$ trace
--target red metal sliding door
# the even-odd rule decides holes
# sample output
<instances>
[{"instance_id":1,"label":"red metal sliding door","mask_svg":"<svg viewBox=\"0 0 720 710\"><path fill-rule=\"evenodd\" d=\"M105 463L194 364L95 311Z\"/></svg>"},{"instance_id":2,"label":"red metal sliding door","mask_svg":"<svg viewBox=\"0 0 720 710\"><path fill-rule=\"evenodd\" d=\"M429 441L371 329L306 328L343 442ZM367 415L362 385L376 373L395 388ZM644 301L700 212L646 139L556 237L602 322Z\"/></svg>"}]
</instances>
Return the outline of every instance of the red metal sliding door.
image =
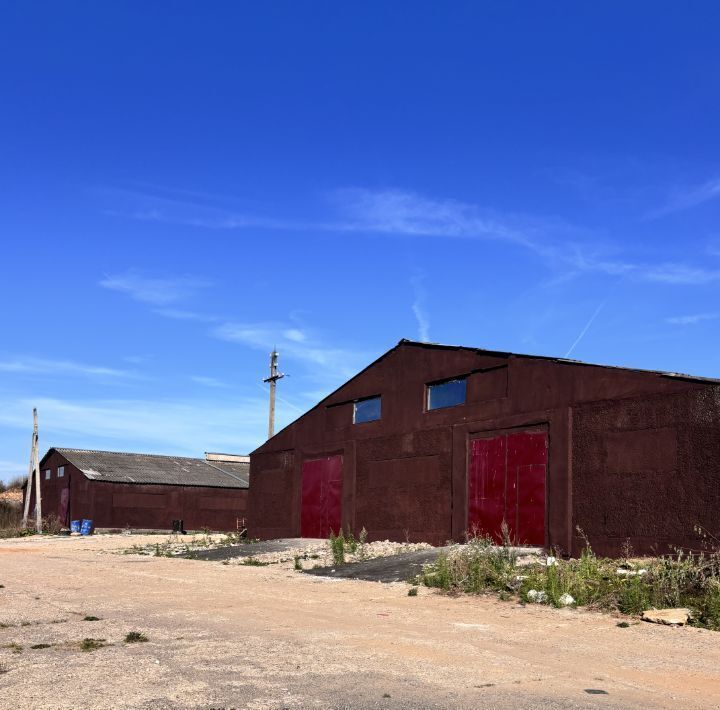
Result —
<instances>
[{"instance_id":1,"label":"red metal sliding door","mask_svg":"<svg viewBox=\"0 0 720 710\"><path fill-rule=\"evenodd\" d=\"M471 440L468 475L468 530L487 533L500 542L502 521L507 523L511 540L519 544L542 546L545 542L545 493L548 456L548 438L546 432L530 431L522 431Z\"/></svg>"},{"instance_id":2,"label":"red metal sliding door","mask_svg":"<svg viewBox=\"0 0 720 710\"><path fill-rule=\"evenodd\" d=\"M301 537L324 538L329 536L330 532L339 533L341 525L342 467L343 459L341 455L304 461L302 467L301 531Z\"/></svg>"}]
</instances>

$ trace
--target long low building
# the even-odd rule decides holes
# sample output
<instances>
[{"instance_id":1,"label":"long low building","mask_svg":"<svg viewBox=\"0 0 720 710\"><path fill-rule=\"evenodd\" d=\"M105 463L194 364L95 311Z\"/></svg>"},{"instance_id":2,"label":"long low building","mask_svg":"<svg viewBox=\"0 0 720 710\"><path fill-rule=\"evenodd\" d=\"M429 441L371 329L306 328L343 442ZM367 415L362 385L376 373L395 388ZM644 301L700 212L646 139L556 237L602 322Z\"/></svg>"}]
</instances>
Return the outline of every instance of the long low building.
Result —
<instances>
[{"instance_id":1,"label":"long low building","mask_svg":"<svg viewBox=\"0 0 720 710\"><path fill-rule=\"evenodd\" d=\"M326 536L330 531L367 529L369 539L420 540L438 544L478 531L500 539L504 526L512 540L576 555L584 546L584 535L599 553L616 555L628 542L637 553L666 552L676 545L698 549L703 541L698 526L720 537L720 381L677 374L592 365L575 361L401 340L396 346L251 454L250 535L259 537Z\"/></svg>"},{"instance_id":2,"label":"long low building","mask_svg":"<svg viewBox=\"0 0 720 710\"><path fill-rule=\"evenodd\" d=\"M174 520L183 520L185 528L234 531L246 521L249 480L249 457L207 453L203 459L186 457L59 448L50 448L42 460L40 466L41 511L43 516L57 515L62 525L69 526L71 520L91 519L96 528L134 528L170 530ZM35 505L34 487L30 502L31 511Z\"/></svg>"}]
</instances>

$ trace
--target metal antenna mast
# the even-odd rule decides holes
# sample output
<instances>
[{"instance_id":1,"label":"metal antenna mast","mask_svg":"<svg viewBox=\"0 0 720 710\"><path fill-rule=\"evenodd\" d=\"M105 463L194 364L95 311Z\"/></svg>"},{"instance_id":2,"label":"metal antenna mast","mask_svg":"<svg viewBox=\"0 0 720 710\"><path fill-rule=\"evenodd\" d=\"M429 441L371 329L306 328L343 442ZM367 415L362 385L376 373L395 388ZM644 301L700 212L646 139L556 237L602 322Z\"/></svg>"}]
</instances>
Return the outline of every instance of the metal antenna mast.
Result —
<instances>
[{"instance_id":1,"label":"metal antenna mast","mask_svg":"<svg viewBox=\"0 0 720 710\"><path fill-rule=\"evenodd\" d=\"M38 533L42 532L41 494L40 485L39 450L38 422L37 409L33 408L33 428L28 476L23 515L23 526L27 527L30 499L32 493L33 483L33 475L34 473L36 496L36 504L35 508L36 520L36 529Z\"/></svg>"},{"instance_id":2,"label":"metal antenna mast","mask_svg":"<svg viewBox=\"0 0 720 710\"><path fill-rule=\"evenodd\" d=\"M270 355L270 376L262 381L270 384L269 420L268 433L268 438L272 438L274 431L275 408L276 390L276 385L277 381L285 376L284 374L279 372L277 367L278 361L278 353L275 348Z\"/></svg>"}]
</instances>

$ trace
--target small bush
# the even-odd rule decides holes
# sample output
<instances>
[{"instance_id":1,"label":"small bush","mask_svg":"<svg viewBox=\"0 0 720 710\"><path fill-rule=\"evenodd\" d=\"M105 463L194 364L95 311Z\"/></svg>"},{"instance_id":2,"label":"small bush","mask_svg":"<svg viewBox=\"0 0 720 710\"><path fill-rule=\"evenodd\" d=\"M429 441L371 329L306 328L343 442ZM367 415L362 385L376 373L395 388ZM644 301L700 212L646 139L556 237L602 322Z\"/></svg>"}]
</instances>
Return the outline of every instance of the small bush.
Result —
<instances>
[{"instance_id":1,"label":"small bush","mask_svg":"<svg viewBox=\"0 0 720 710\"><path fill-rule=\"evenodd\" d=\"M267 566L271 563L259 560L253 556L244 558L241 564L245 566Z\"/></svg>"},{"instance_id":2,"label":"small bush","mask_svg":"<svg viewBox=\"0 0 720 710\"><path fill-rule=\"evenodd\" d=\"M80 643L80 649L85 652L88 652L96 650L105 646L106 639L84 638Z\"/></svg>"},{"instance_id":3,"label":"small bush","mask_svg":"<svg viewBox=\"0 0 720 710\"><path fill-rule=\"evenodd\" d=\"M30 646L31 649L44 649L49 648L53 646L53 644L42 643L38 643Z\"/></svg>"},{"instance_id":4,"label":"small bush","mask_svg":"<svg viewBox=\"0 0 720 710\"><path fill-rule=\"evenodd\" d=\"M301 571L304 569L303 568L300 556L295 556L294 559L294 569L297 571Z\"/></svg>"},{"instance_id":5,"label":"small bush","mask_svg":"<svg viewBox=\"0 0 720 710\"><path fill-rule=\"evenodd\" d=\"M417 596L418 594L418 587L414 587L416 586L412 587L408 590L408 596Z\"/></svg>"},{"instance_id":6,"label":"small bush","mask_svg":"<svg viewBox=\"0 0 720 710\"><path fill-rule=\"evenodd\" d=\"M136 631L130 631L125 637L124 641L127 643L137 643L148 642L149 640L143 633Z\"/></svg>"},{"instance_id":7,"label":"small bush","mask_svg":"<svg viewBox=\"0 0 720 710\"><path fill-rule=\"evenodd\" d=\"M98 617L90 615L89 615L83 618L84 621L97 621L102 620Z\"/></svg>"},{"instance_id":8,"label":"small bush","mask_svg":"<svg viewBox=\"0 0 720 710\"><path fill-rule=\"evenodd\" d=\"M340 566L345 564L345 538L342 529L337 537L331 530L329 540L329 545L332 553L333 561L336 566Z\"/></svg>"},{"instance_id":9,"label":"small bush","mask_svg":"<svg viewBox=\"0 0 720 710\"><path fill-rule=\"evenodd\" d=\"M58 535L64 527L59 517L55 513L51 513L42 520L42 529L43 533L54 535Z\"/></svg>"}]
</instances>

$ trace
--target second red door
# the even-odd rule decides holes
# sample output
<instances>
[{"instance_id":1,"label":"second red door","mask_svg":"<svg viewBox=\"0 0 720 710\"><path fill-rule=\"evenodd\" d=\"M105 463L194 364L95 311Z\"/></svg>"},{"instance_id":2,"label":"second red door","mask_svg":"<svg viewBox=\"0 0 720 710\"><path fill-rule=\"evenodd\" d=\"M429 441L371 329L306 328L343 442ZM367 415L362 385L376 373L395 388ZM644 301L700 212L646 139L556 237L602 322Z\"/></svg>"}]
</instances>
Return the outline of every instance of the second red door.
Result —
<instances>
[{"instance_id":1,"label":"second red door","mask_svg":"<svg viewBox=\"0 0 720 710\"><path fill-rule=\"evenodd\" d=\"M545 545L545 486L548 457L548 440L546 432L530 431L520 431L487 438L478 438L471 441L468 475L468 530L482 532L490 535L497 541L501 541L501 528L504 520L507 524L510 537L514 543L541 546Z\"/></svg>"}]
</instances>

